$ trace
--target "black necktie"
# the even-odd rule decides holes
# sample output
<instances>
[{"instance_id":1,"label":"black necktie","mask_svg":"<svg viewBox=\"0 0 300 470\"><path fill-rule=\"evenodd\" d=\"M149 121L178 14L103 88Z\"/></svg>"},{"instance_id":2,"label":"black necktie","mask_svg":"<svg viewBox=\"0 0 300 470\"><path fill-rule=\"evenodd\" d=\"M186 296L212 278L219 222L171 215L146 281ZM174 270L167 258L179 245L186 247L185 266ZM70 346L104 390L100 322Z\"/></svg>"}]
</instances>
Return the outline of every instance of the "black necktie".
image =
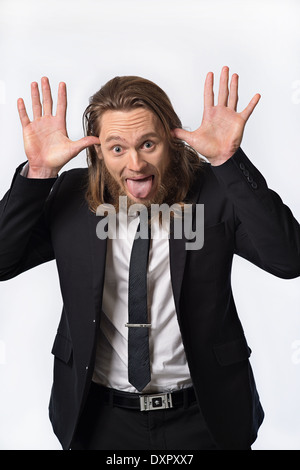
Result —
<instances>
[{"instance_id":1,"label":"black necktie","mask_svg":"<svg viewBox=\"0 0 300 470\"><path fill-rule=\"evenodd\" d=\"M151 378L150 371L149 342L149 327L147 309L147 270L150 239L150 234L148 231L148 237L144 239L142 238L135 238L132 249L129 270L128 307L128 345L128 377L129 381L137 390L142 391L149 382Z\"/></svg>"}]
</instances>

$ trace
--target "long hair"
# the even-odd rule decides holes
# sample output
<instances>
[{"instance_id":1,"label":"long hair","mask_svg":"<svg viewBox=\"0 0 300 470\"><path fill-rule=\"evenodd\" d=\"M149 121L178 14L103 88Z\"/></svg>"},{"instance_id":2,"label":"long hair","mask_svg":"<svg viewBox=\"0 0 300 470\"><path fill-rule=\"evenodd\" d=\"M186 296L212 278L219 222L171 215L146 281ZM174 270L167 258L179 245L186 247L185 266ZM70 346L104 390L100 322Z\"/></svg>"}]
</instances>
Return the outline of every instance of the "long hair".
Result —
<instances>
[{"instance_id":1,"label":"long hair","mask_svg":"<svg viewBox=\"0 0 300 470\"><path fill-rule=\"evenodd\" d=\"M171 133L172 129L182 127L181 121L175 112L167 94L158 86L149 80L135 76L114 77L109 81L97 92L90 98L88 106L83 115L83 122L86 135L99 137L102 115L108 110L122 110L127 111L139 107L143 107L153 112L161 120L169 145L172 164L178 173L179 183L175 195L173 195L174 203L181 203L186 196L192 182L194 174L201 165L201 160L195 150L182 141L174 138ZM95 146L87 147L88 179L88 184L86 196L90 209L95 212L98 206L106 202L105 180L104 176L105 170L103 160L99 158Z\"/></svg>"}]
</instances>

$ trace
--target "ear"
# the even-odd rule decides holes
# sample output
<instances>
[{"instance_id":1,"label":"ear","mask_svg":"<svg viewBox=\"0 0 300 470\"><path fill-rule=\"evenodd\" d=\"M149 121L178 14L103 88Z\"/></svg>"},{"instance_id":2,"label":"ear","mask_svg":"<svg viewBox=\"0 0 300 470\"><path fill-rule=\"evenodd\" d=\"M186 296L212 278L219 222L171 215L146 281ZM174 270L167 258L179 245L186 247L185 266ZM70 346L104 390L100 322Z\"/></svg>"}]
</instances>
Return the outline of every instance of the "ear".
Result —
<instances>
[{"instance_id":1,"label":"ear","mask_svg":"<svg viewBox=\"0 0 300 470\"><path fill-rule=\"evenodd\" d=\"M102 151L101 148L101 144L95 144L94 147L95 150L99 159L103 159Z\"/></svg>"}]
</instances>

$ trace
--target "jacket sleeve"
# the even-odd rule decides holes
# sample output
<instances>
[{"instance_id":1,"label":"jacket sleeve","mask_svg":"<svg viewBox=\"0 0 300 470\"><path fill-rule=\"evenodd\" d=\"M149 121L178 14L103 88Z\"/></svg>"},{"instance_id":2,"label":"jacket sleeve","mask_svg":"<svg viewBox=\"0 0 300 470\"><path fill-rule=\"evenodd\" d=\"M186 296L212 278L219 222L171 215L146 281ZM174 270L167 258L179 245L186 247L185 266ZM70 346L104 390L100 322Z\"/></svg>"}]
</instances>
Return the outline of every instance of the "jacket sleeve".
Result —
<instances>
[{"instance_id":1,"label":"jacket sleeve","mask_svg":"<svg viewBox=\"0 0 300 470\"><path fill-rule=\"evenodd\" d=\"M11 187L5 195L0 203L0 280L6 280L12 278L25 271L33 267L53 259L54 255L51 243L50 232L45 219L45 206L53 186L57 179L28 179L20 175L20 171L23 165L17 168L14 176Z\"/></svg>"},{"instance_id":2,"label":"jacket sleeve","mask_svg":"<svg viewBox=\"0 0 300 470\"><path fill-rule=\"evenodd\" d=\"M214 173L221 185L225 186L225 191L233 205L236 219L235 250L237 254L250 261L265 270L281 278L291 279L300 276L300 226L290 210L276 193L269 188L263 176L250 161L240 148L226 163L217 167L212 167Z\"/></svg>"}]
</instances>

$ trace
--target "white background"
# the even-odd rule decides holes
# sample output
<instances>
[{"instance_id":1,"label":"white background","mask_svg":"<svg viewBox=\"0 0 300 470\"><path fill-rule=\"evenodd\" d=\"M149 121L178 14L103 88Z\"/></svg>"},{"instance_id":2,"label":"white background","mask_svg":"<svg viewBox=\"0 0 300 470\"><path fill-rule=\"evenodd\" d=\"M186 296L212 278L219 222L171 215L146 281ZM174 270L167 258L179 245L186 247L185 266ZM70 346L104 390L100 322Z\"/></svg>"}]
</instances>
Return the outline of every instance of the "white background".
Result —
<instances>
[{"instance_id":1,"label":"white background","mask_svg":"<svg viewBox=\"0 0 300 470\"><path fill-rule=\"evenodd\" d=\"M68 129L70 138L77 139L82 136L81 118L90 96L115 75L139 75L153 80L166 91L186 128L193 129L200 124L203 104L202 96L205 74L214 70L216 83L222 66L227 65L240 75L240 110L256 92L261 93L262 99L247 125L242 148L265 176L271 188L277 191L300 221L299 175L300 171L299 151L300 77L300 2L296 0L273 1L263 0L238 1L198 0L83 0L0 0L0 72L1 154L0 195L1 199L8 188L16 166L25 160L16 104L18 96L24 98L30 112L30 84L45 75L50 78L55 98L59 81L66 81L68 88ZM0 284L0 449L61 449L48 420L48 402L52 380L52 358L50 353L61 310L61 299L54 261ZM249 344L253 351L251 359L266 417L253 449L300 449L300 314L300 280L281 280L260 270L241 259L236 259L233 268L233 285L236 302ZM68 167L85 166L85 154L81 153Z\"/></svg>"}]
</instances>

